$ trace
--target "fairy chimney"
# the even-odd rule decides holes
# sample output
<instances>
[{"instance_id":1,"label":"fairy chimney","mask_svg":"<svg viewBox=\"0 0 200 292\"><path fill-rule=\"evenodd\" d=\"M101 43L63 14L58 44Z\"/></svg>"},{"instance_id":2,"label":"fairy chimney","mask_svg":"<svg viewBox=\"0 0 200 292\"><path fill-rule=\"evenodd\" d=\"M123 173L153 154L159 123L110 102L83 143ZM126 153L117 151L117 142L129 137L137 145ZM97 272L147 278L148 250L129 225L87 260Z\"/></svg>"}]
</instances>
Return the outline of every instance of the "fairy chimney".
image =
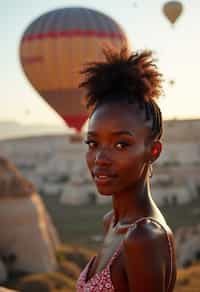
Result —
<instances>
[{"instance_id":1,"label":"fairy chimney","mask_svg":"<svg viewBox=\"0 0 200 292\"><path fill-rule=\"evenodd\" d=\"M37 193L34 186L22 176L13 164L6 159L0 157L0 223L1 227L0 240L0 254L8 271L15 270L28 272L32 273L49 272L56 270L57 266L55 254L55 250L59 242L55 227L53 225L42 201L40 197Z\"/></svg>"}]
</instances>

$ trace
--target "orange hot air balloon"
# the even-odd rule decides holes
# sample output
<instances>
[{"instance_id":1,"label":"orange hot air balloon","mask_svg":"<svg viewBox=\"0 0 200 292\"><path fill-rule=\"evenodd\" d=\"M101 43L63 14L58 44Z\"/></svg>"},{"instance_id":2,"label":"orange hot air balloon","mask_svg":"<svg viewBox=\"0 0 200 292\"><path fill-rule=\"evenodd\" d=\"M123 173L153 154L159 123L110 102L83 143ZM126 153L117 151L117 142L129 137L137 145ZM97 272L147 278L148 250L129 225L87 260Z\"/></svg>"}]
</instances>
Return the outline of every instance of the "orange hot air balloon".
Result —
<instances>
[{"instance_id":1,"label":"orange hot air balloon","mask_svg":"<svg viewBox=\"0 0 200 292\"><path fill-rule=\"evenodd\" d=\"M78 87L80 80L80 71L84 63L92 61L99 61L103 59L102 48L102 44L109 43L114 47L121 48L123 44L128 45L126 35L118 23L108 16L100 12L87 8L71 7L51 11L41 16L31 23L24 33L20 45L20 58L22 66L26 76L33 86L46 101L64 120L68 126L80 131L87 117L84 107L81 103L81 99L84 95L84 91Z\"/></svg>"},{"instance_id":2,"label":"orange hot air balloon","mask_svg":"<svg viewBox=\"0 0 200 292\"><path fill-rule=\"evenodd\" d=\"M172 25L174 25L177 19L181 14L183 9L183 6L180 1L170 1L166 3L165 3L163 7L163 11L164 15L165 15Z\"/></svg>"}]
</instances>

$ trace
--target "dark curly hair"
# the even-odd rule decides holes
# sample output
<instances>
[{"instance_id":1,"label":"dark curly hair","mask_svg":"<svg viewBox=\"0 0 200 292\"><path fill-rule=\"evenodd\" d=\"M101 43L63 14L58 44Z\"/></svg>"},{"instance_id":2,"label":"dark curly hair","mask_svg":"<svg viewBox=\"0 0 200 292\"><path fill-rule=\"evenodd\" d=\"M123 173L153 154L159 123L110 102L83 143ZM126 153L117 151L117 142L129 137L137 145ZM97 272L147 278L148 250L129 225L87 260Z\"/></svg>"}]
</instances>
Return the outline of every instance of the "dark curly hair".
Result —
<instances>
[{"instance_id":1,"label":"dark curly hair","mask_svg":"<svg viewBox=\"0 0 200 292\"><path fill-rule=\"evenodd\" d=\"M124 47L121 51L116 51L115 49L106 47L108 48L103 49L106 60L102 62L96 62L87 64L85 68L80 72L84 75L84 79L80 85L82 87L86 89L85 105L90 115L98 105L104 102L114 101L118 102L126 99L130 103L137 103L140 107L140 108L145 110L145 114L146 120L152 120L152 133L151 137L154 139L161 139L163 128L162 114L155 100L161 95L162 91L161 83L162 81L162 77L155 64L151 51L144 51L140 53L129 53L127 48Z\"/></svg>"}]
</instances>

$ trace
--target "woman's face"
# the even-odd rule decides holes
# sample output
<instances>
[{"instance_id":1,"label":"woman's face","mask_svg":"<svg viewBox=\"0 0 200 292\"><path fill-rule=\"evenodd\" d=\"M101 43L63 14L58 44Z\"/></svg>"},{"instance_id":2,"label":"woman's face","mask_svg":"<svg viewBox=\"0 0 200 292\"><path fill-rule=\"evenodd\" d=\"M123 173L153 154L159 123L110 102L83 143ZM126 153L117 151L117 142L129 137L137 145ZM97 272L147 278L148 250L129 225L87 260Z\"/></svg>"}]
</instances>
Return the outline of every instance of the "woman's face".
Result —
<instances>
[{"instance_id":1,"label":"woman's face","mask_svg":"<svg viewBox=\"0 0 200 292\"><path fill-rule=\"evenodd\" d=\"M150 126L149 122L145 121L144 112L135 105L123 102L119 104L112 103L104 104L97 107L90 119L88 125L88 131L86 135L86 142L88 145L88 150L86 156L88 167L99 192L104 195L112 195L123 192L132 191L137 182L144 178L144 175L147 169L149 146L146 142L150 134Z\"/></svg>"}]
</instances>

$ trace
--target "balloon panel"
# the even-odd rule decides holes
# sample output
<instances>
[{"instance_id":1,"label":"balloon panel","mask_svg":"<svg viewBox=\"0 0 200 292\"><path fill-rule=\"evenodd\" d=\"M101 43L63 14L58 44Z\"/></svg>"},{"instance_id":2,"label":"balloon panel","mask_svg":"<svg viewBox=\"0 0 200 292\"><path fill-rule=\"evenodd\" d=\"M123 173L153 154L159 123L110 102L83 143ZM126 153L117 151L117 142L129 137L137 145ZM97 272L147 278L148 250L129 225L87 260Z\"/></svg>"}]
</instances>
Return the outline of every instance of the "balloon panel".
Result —
<instances>
[{"instance_id":1,"label":"balloon panel","mask_svg":"<svg viewBox=\"0 0 200 292\"><path fill-rule=\"evenodd\" d=\"M63 90L61 89L49 91L40 91L40 93L45 99L48 104L53 104L55 110L62 116L68 113L70 114L85 113L85 110L82 103L82 99L84 96L84 90L79 88L69 88Z\"/></svg>"},{"instance_id":2,"label":"balloon panel","mask_svg":"<svg viewBox=\"0 0 200 292\"><path fill-rule=\"evenodd\" d=\"M62 116L62 117L67 124L68 125L73 128L74 128L78 131L81 131L81 129L83 125L86 121L87 119L87 115L64 115L66 116Z\"/></svg>"},{"instance_id":3,"label":"balloon panel","mask_svg":"<svg viewBox=\"0 0 200 292\"><path fill-rule=\"evenodd\" d=\"M44 90L48 89L51 90L59 88L77 87L80 81L80 75L79 73L85 63L94 61L99 61L103 59L103 55L101 49L103 44L111 44L116 47L120 48L122 45L121 41L117 40L110 40L107 38L84 38L78 37L69 40L67 39L43 39L42 41L38 41L24 42L21 47L21 59L24 70L34 87L38 90Z\"/></svg>"}]
</instances>

